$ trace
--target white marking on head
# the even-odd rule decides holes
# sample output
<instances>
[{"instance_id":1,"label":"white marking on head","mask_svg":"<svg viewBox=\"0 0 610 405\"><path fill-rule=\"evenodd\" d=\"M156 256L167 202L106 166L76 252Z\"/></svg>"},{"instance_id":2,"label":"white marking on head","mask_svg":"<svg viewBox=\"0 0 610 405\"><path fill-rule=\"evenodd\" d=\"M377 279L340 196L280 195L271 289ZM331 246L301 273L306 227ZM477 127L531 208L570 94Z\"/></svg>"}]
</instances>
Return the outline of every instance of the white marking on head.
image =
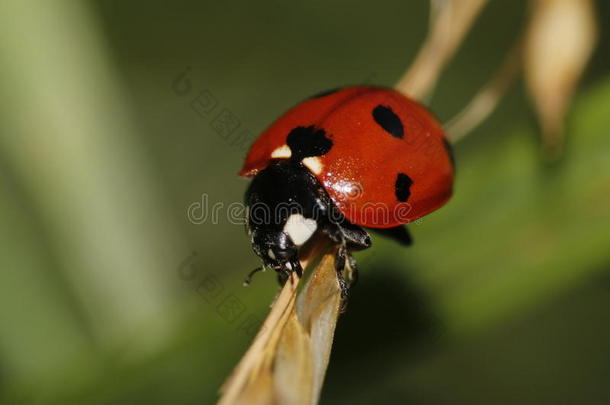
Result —
<instances>
[{"instance_id":1,"label":"white marking on head","mask_svg":"<svg viewBox=\"0 0 610 405\"><path fill-rule=\"evenodd\" d=\"M313 234L317 228L317 224L315 220L306 218L299 214L292 214L287 220L282 231L286 232L295 244L295 245L299 246L305 243Z\"/></svg>"},{"instance_id":2,"label":"white marking on head","mask_svg":"<svg viewBox=\"0 0 610 405\"><path fill-rule=\"evenodd\" d=\"M321 174L321 173L323 169L323 165L319 157L307 157L302 160L303 165L309 169L312 172L317 175Z\"/></svg>"},{"instance_id":3,"label":"white marking on head","mask_svg":"<svg viewBox=\"0 0 610 405\"><path fill-rule=\"evenodd\" d=\"M291 152L290 148L286 145L283 145L274 150L271 155L272 158L290 158L291 156Z\"/></svg>"},{"instance_id":4,"label":"white marking on head","mask_svg":"<svg viewBox=\"0 0 610 405\"><path fill-rule=\"evenodd\" d=\"M274 260L276 259L276 257L272 249L268 249L268 252L267 253L270 258Z\"/></svg>"}]
</instances>

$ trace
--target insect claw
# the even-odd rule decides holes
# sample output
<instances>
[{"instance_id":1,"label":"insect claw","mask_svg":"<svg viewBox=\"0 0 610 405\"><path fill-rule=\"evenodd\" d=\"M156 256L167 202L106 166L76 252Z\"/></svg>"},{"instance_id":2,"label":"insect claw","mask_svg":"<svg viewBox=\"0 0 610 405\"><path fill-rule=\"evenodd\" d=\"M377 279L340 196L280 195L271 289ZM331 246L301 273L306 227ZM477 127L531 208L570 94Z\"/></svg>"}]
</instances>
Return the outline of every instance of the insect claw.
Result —
<instances>
[{"instance_id":1,"label":"insect claw","mask_svg":"<svg viewBox=\"0 0 610 405\"><path fill-rule=\"evenodd\" d=\"M299 278L302 278L303 275L303 271L299 261L298 260L294 262L293 263L292 265L294 270Z\"/></svg>"}]
</instances>

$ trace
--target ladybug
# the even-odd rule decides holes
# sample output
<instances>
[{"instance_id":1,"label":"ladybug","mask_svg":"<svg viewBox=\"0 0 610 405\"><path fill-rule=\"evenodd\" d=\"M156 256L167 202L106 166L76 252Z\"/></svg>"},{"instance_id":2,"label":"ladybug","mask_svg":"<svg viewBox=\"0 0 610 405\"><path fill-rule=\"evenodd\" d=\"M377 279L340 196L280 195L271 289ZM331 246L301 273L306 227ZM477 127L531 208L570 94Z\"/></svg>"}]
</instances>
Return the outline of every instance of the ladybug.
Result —
<instances>
[{"instance_id":1,"label":"ladybug","mask_svg":"<svg viewBox=\"0 0 610 405\"><path fill-rule=\"evenodd\" d=\"M294 271L300 277L302 273L299 257L300 248L317 232L322 232L337 245L336 270L343 297L347 297L349 285L357 280L356 263L350 253L371 247L371 238L365 229L372 229L405 245L411 245L411 237L404 225L437 209L448 201L452 193L454 166L451 150L440 124L425 107L393 89L370 86L353 86L325 92L302 102L285 113L255 140L248 152L240 174L252 179L245 194L247 210L247 227L253 250L262 260L263 266L252 271L245 282L250 280L253 273L265 268L277 270L281 283ZM344 268L348 270L349 284L342 275Z\"/></svg>"}]
</instances>

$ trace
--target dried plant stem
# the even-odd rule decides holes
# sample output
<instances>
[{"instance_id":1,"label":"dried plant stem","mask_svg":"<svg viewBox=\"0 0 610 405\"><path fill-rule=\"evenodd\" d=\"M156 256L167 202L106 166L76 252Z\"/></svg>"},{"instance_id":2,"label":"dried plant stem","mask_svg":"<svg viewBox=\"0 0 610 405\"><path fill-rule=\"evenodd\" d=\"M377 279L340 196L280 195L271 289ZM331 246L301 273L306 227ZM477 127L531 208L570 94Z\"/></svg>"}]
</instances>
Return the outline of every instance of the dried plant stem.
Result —
<instances>
[{"instance_id":1,"label":"dried plant stem","mask_svg":"<svg viewBox=\"0 0 610 405\"><path fill-rule=\"evenodd\" d=\"M414 62L395 86L398 91L415 99L422 100L431 92L444 68L460 45L469 29L488 0L431 0L432 17L429 31L427 37Z\"/></svg>"},{"instance_id":2,"label":"dried plant stem","mask_svg":"<svg viewBox=\"0 0 610 405\"><path fill-rule=\"evenodd\" d=\"M287 322L288 316L294 307L297 287L299 281L294 273L283 287L280 293L276 298L269 314L255 338L252 344L236 367L232 374L222 387L220 391L224 394L218 404L232 404L237 403L237 399L248 393L248 386L261 375L261 368L269 366L268 358L263 355L270 351L274 351L279 338L278 334L283 328Z\"/></svg>"},{"instance_id":3,"label":"dried plant stem","mask_svg":"<svg viewBox=\"0 0 610 405\"><path fill-rule=\"evenodd\" d=\"M315 404L318 400L327 366L339 310L341 298L335 268L335 248L325 242L321 242L316 245L302 262L307 279L302 289L298 290L300 279L293 273L276 298L268 316L249 349L221 389L222 396L218 404ZM314 269L307 269L308 264Z\"/></svg>"},{"instance_id":4,"label":"dried plant stem","mask_svg":"<svg viewBox=\"0 0 610 405\"><path fill-rule=\"evenodd\" d=\"M457 142L474 129L492 113L497 105L516 78L520 70L522 61L522 40L520 39L514 45L505 58L501 66L488 82L480 89L466 107L446 124L445 127L448 139L453 143Z\"/></svg>"},{"instance_id":5,"label":"dried plant stem","mask_svg":"<svg viewBox=\"0 0 610 405\"><path fill-rule=\"evenodd\" d=\"M560 157L563 146L565 118L568 112L574 93L591 56L598 38L598 27L594 0L534 0L532 4L531 14L524 47L524 60L525 82L535 108L542 131L543 151L548 158L554 159Z\"/></svg>"}]
</instances>

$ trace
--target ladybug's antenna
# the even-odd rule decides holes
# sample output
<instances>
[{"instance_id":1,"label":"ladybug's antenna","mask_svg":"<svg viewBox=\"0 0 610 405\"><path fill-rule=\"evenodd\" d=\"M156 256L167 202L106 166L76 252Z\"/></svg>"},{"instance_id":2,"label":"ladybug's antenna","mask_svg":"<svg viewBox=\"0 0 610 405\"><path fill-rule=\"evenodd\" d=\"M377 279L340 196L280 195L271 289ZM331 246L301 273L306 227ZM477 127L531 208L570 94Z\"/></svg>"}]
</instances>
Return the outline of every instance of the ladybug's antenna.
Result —
<instances>
[{"instance_id":1,"label":"ladybug's antenna","mask_svg":"<svg viewBox=\"0 0 610 405\"><path fill-rule=\"evenodd\" d=\"M252 278L254 274L260 271L262 271L266 268L263 266L259 266L251 271L244 280L243 285L246 286L250 285Z\"/></svg>"}]
</instances>

